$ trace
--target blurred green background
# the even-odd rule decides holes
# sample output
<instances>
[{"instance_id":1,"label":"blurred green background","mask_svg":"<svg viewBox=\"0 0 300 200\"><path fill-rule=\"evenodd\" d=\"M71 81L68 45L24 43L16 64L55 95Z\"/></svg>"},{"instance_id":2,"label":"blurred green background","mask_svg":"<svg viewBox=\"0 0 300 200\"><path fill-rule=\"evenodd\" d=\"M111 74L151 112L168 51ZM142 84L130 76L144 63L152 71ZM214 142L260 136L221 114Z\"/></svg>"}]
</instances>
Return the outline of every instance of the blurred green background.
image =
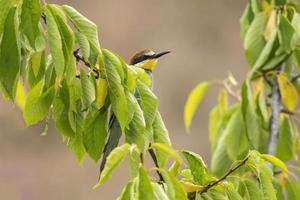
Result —
<instances>
[{"instance_id":1,"label":"blurred green background","mask_svg":"<svg viewBox=\"0 0 300 200\"><path fill-rule=\"evenodd\" d=\"M200 81L224 79L230 70L240 81L245 76L247 69L242 47L242 42L239 35L239 19L247 2L246 0L191 0L187 1L179 0L87 0L53 1L47 0L48 3L70 4L98 25L101 45L118 53L127 60L133 52L147 48L157 51L172 50L171 54L161 59L155 71L155 92L160 100L160 109L168 129L175 148L192 150L202 155L205 161L210 162L210 147L208 137L208 121L209 111L215 103L218 90L218 86L214 86L205 98L194 120L190 134L186 133L183 123L183 109L186 98L190 90ZM99 165L88 159L80 166L72 152L64 145L58 132L51 126L47 136L39 136L43 129L43 124L27 128L23 122L21 113L15 105L0 100L0 199L15 200L54 200L79 200L114 199L120 194L122 186L128 179L128 166L124 163L109 182L99 189L93 191L92 186L97 182Z\"/></svg>"}]
</instances>

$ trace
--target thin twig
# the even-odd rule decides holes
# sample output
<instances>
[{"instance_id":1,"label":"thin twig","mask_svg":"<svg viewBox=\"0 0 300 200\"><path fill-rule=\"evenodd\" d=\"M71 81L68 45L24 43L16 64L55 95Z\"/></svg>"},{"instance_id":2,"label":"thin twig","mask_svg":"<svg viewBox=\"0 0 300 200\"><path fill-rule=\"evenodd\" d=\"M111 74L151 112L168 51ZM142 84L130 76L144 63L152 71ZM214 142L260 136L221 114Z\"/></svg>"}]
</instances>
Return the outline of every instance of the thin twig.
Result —
<instances>
[{"instance_id":1,"label":"thin twig","mask_svg":"<svg viewBox=\"0 0 300 200\"><path fill-rule=\"evenodd\" d=\"M157 169L156 170L157 175L159 176L159 183L164 183L165 181L162 175L159 171L158 169L159 167L156 155L153 149L151 148L149 148L148 151Z\"/></svg>"},{"instance_id":2,"label":"thin twig","mask_svg":"<svg viewBox=\"0 0 300 200\"><path fill-rule=\"evenodd\" d=\"M289 80L292 82L294 82L300 78L300 74L298 74L294 76Z\"/></svg>"},{"instance_id":3,"label":"thin twig","mask_svg":"<svg viewBox=\"0 0 300 200\"><path fill-rule=\"evenodd\" d=\"M248 156L243 160L238 164L238 165L233 168L232 168L224 175L219 179L211 183L204 187L204 188L200 193L202 194L206 192L211 188L217 185L221 182L227 179L227 177L233 173L238 169L244 165L245 165L245 163L249 160L249 156Z\"/></svg>"}]
</instances>

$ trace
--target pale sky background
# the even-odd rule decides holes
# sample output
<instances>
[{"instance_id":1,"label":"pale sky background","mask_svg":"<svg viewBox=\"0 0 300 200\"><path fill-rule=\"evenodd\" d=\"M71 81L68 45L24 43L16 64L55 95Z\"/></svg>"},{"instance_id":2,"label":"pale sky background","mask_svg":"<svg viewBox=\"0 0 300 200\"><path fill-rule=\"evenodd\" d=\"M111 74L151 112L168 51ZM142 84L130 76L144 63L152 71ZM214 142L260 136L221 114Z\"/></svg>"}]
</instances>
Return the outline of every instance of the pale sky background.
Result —
<instances>
[{"instance_id":1,"label":"pale sky background","mask_svg":"<svg viewBox=\"0 0 300 200\"><path fill-rule=\"evenodd\" d=\"M170 134L174 147L178 149L188 149L199 153L209 164L210 158L210 147L208 137L208 119L209 111L216 102L218 86L213 86L205 98L198 111L189 134L185 131L183 121L183 109L186 98L189 92L197 83L208 80L216 80L225 78L229 70L241 81L248 70L244 57L242 42L239 35L239 19L246 4L246 0L239 1L235 0L187 0L91 0L49 1L53 3L68 4L74 7L98 25L101 46L119 53L127 61L133 52L143 49L151 49L155 51L172 50L171 54L162 58L155 72L155 92L160 100L160 110ZM122 187L128 179L129 170L125 162L109 182L99 189L95 190L91 189L97 180L99 166L88 158L81 167L72 152L68 150L61 140L60 134L51 126L48 135L41 137L43 126L39 125L29 128L25 127L21 114L17 107L0 99L0 199L15 200L84 200L115 199L120 193Z\"/></svg>"}]
</instances>

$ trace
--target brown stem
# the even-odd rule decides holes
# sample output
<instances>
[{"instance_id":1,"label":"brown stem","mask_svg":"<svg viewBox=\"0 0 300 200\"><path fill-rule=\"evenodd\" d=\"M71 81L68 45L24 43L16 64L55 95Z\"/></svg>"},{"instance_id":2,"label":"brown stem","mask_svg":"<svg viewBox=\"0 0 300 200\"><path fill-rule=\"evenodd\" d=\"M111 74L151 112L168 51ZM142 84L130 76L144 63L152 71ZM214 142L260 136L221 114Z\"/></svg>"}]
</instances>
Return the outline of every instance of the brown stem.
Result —
<instances>
[{"instance_id":1,"label":"brown stem","mask_svg":"<svg viewBox=\"0 0 300 200\"><path fill-rule=\"evenodd\" d=\"M221 182L225 180L230 175L235 172L235 171L241 167L249 160L249 156L248 156L243 160L238 164L238 165L233 168L232 168L224 175L219 179L211 183L204 187L204 188L200 193L202 194L206 192L211 188L217 185Z\"/></svg>"}]
</instances>

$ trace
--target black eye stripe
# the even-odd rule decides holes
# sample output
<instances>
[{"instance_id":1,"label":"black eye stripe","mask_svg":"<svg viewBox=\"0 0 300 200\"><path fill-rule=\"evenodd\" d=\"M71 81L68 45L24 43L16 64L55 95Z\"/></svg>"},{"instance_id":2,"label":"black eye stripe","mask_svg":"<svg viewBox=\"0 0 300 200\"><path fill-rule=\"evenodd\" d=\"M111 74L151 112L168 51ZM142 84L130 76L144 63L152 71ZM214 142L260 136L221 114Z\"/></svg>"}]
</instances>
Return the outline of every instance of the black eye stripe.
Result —
<instances>
[{"instance_id":1,"label":"black eye stripe","mask_svg":"<svg viewBox=\"0 0 300 200\"><path fill-rule=\"evenodd\" d=\"M141 62L150 58L152 57L149 55L142 55L138 57L134 60L133 65Z\"/></svg>"}]
</instances>

